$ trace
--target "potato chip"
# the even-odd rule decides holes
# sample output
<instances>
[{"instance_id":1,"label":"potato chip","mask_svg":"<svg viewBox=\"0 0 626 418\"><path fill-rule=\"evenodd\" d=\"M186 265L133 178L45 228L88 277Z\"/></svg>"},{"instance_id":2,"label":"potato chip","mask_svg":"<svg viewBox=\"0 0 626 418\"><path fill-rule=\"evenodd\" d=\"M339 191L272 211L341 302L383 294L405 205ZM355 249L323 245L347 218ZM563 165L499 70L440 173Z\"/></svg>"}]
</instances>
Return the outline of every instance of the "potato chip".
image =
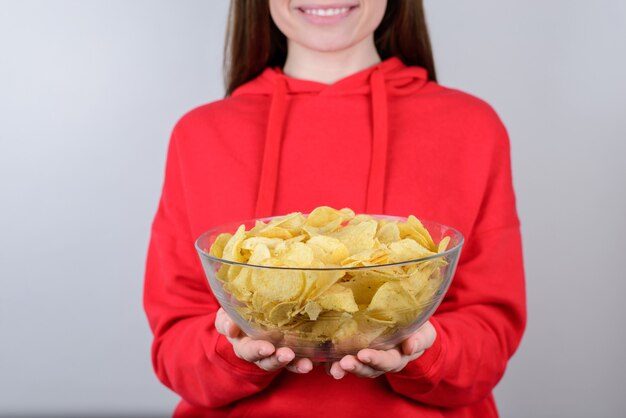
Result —
<instances>
[{"instance_id":1,"label":"potato chip","mask_svg":"<svg viewBox=\"0 0 626 418\"><path fill-rule=\"evenodd\" d=\"M254 237L258 236L258 232L262 230L266 227L267 223L261 220L256 220L255 222L255 226L251 228L248 232L248 236L250 237Z\"/></svg>"},{"instance_id":2,"label":"potato chip","mask_svg":"<svg viewBox=\"0 0 626 418\"><path fill-rule=\"evenodd\" d=\"M323 310L335 311L352 313L358 311L358 307L351 289L340 284L334 284L316 300Z\"/></svg>"},{"instance_id":3,"label":"potato chip","mask_svg":"<svg viewBox=\"0 0 626 418\"><path fill-rule=\"evenodd\" d=\"M223 233L218 236L211 247L209 253L210 255L215 257L222 258L223 256L224 249L229 240L232 238L232 234L227 233Z\"/></svg>"},{"instance_id":4,"label":"potato chip","mask_svg":"<svg viewBox=\"0 0 626 418\"><path fill-rule=\"evenodd\" d=\"M439 275L435 274L430 277L426 284L422 289L416 296L416 306L421 308L422 307L429 305L438 290L441 283L441 278Z\"/></svg>"},{"instance_id":5,"label":"potato chip","mask_svg":"<svg viewBox=\"0 0 626 418\"><path fill-rule=\"evenodd\" d=\"M258 237L253 237L247 238L241 243L241 248L245 250L253 250L258 245L263 245L270 249L274 249L278 245L284 242L284 240L279 238L271 238L260 236L256 236ZM249 264L254 264L252 263L248 261Z\"/></svg>"},{"instance_id":6,"label":"potato chip","mask_svg":"<svg viewBox=\"0 0 626 418\"><path fill-rule=\"evenodd\" d=\"M412 239L405 238L399 241L389 244L389 249L391 252L389 259L389 263L396 263L414 260L436 254Z\"/></svg>"},{"instance_id":7,"label":"potato chip","mask_svg":"<svg viewBox=\"0 0 626 418\"><path fill-rule=\"evenodd\" d=\"M297 235L305 223L306 219L300 212L295 212L288 215L282 217L277 220L273 220L270 224L289 230L293 236Z\"/></svg>"},{"instance_id":8,"label":"potato chip","mask_svg":"<svg viewBox=\"0 0 626 418\"><path fill-rule=\"evenodd\" d=\"M361 251L373 248L374 244L374 238L376 233L377 225L376 220L367 220L353 225L349 225L336 232L330 234L330 236L335 238L342 242L348 250L350 256Z\"/></svg>"},{"instance_id":9,"label":"potato chip","mask_svg":"<svg viewBox=\"0 0 626 418\"><path fill-rule=\"evenodd\" d=\"M284 241L286 245L297 242L301 242L305 241L308 237L306 234L298 234L300 235L295 235L291 238Z\"/></svg>"},{"instance_id":10,"label":"potato chip","mask_svg":"<svg viewBox=\"0 0 626 418\"><path fill-rule=\"evenodd\" d=\"M239 265L231 265L229 269L227 271L227 275L226 279L227 281L231 281L235 279L240 273L243 267Z\"/></svg>"},{"instance_id":11,"label":"potato chip","mask_svg":"<svg viewBox=\"0 0 626 418\"><path fill-rule=\"evenodd\" d=\"M272 219L272 220L267 223L261 221L257 221L254 228L249 231L250 236L255 237L277 238L287 240L298 234L299 231L304 221L304 218L302 214L298 212L294 212L285 216Z\"/></svg>"},{"instance_id":12,"label":"potato chip","mask_svg":"<svg viewBox=\"0 0 626 418\"><path fill-rule=\"evenodd\" d=\"M322 235L317 235L312 237L305 243L310 247L314 254L314 258L327 265L339 265L344 259L348 257L348 249L342 242L335 238Z\"/></svg>"},{"instance_id":13,"label":"potato chip","mask_svg":"<svg viewBox=\"0 0 626 418\"><path fill-rule=\"evenodd\" d=\"M381 243L388 244L395 242L400 241L400 233L397 222L388 222L380 221L378 230L376 233L376 237Z\"/></svg>"},{"instance_id":14,"label":"potato chip","mask_svg":"<svg viewBox=\"0 0 626 418\"><path fill-rule=\"evenodd\" d=\"M309 319L315 321L319 315L322 311L322 308L319 303L318 303L314 301L308 301L306 305L305 304L304 312L308 315Z\"/></svg>"},{"instance_id":15,"label":"potato chip","mask_svg":"<svg viewBox=\"0 0 626 418\"><path fill-rule=\"evenodd\" d=\"M239 262L237 263L245 262L245 260L241 253L241 246L243 242L246 237L245 230L245 226L241 225L237 230L235 234L231 237L225 245L223 251L222 258L229 261Z\"/></svg>"},{"instance_id":16,"label":"potato chip","mask_svg":"<svg viewBox=\"0 0 626 418\"><path fill-rule=\"evenodd\" d=\"M341 328L344 323L352 320L352 315L345 313L341 314L325 312L319 315L317 320L313 322L310 333L311 338L323 341L332 339L336 332Z\"/></svg>"},{"instance_id":17,"label":"potato chip","mask_svg":"<svg viewBox=\"0 0 626 418\"><path fill-rule=\"evenodd\" d=\"M355 225L362 222L372 220L373 218L372 216L364 214L357 214L359 215L355 215L348 223L350 225Z\"/></svg>"},{"instance_id":18,"label":"potato chip","mask_svg":"<svg viewBox=\"0 0 626 418\"><path fill-rule=\"evenodd\" d=\"M330 224L334 224L338 219L340 224L354 217L354 213L349 209L336 210L336 209L326 206L322 206L314 209L308 216L305 222L305 226L310 226L322 228Z\"/></svg>"},{"instance_id":19,"label":"potato chip","mask_svg":"<svg viewBox=\"0 0 626 418\"><path fill-rule=\"evenodd\" d=\"M272 257L270 250L267 245L263 244L258 244L253 247L247 263L251 264L260 265L266 260Z\"/></svg>"},{"instance_id":20,"label":"potato chip","mask_svg":"<svg viewBox=\"0 0 626 418\"><path fill-rule=\"evenodd\" d=\"M359 325L354 319L350 318L342 322L332 336L331 341L339 347L340 349L343 343L343 349L346 350L350 348L345 345L348 341L359 333Z\"/></svg>"},{"instance_id":21,"label":"potato chip","mask_svg":"<svg viewBox=\"0 0 626 418\"><path fill-rule=\"evenodd\" d=\"M282 326L288 323L291 319L293 310L297 306L297 302L283 302L275 305L270 311L268 316L268 320L273 324L278 326Z\"/></svg>"},{"instance_id":22,"label":"potato chip","mask_svg":"<svg viewBox=\"0 0 626 418\"><path fill-rule=\"evenodd\" d=\"M340 209L340 211L344 216L347 219L345 220L349 220L355 217L356 215L354 211L352 209L348 208L344 208Z\"/></svg>"},{"instance_id":23,"label":"potato chip","mask_svg":"<svg viewBox=\"0 0 626 418\"><path fill-rule=\"evenodd\" d=\"M356 305L369 305L374 295L383 284L387 281L378 277L362 274L360 275L351 280L346 282L342 282L343 286L351 289Z\"/></svg>"},{"instance_id":24,"label":"potato chip","mask_svg":"<svg viewBox=\"0 0 626 418\"><path fill-rule=\"evenodd\" d=\"M418 294L428 285L428 281L431 275L431 271L419 269L415 269L408 277L405 281L402 282L403 286L413 297L417 297Z\"/></svg>"},{"instance_id":25,"label":"potato chip","mask_svg":"<svg viewBox=\"0 0 626 418\"><path fill-rule=\"evenodd\" d=\"M407 218L407 222L402 224L398 225L401 237L402 238L409 237L413 239L421 245L431 251L436 251L437 249L429 233L420 221L415 217L416 216L411 215Z\"/></svg>"},{"instance_id":26,"label":"potato chip","mask_svg":"<svg viewBox=\"0 0 626 418\"><path fill-rule=\"evenodd\" d=\"M292 242L291 245L286 246L286 249L279 256L279 260L283 262L286 267L304 268L310 266L314 258L313 250L306 244L299 242Z\"/></svg>"},{"instance_id":27,"label":"potato chip","mask_svg":"<svg viewBox=\"0 0 626 418\"><path fill-rule=\"evenodd\" d=\"M225 289L227 290L240 301L245 302L250 301L252 297L253 289L250 282L251 273L251 269L247 268L242 268L234 279L229 282L225 285Z\"/></svg>"},{"instance_id":28,"label":"potato chip","mask_svg":"<svg viewBox=\"0 0 626 418\"><path fill-rule=\"evenodd\" d=\"M306 289L301 298L302 303L305 299L310 300L315 300L337 282L345 275L345 272L340 270L305 270L304 273L306 286L305 284Z\"/></svg>"},{"instance_id":29,"label":"potato chip","mask_svg":"<svg viewBox=\"0 0 626 418\"><path fill-rule=\"evenodd\" d=\"M451 238L448 236L446 236L439 242L437 251L438 253L442 253L446 251L447 247L449 244Z\"/></svg>"},{"instance_id":30,"label":"potato chip","mask_svg":"<svg viewBox=\"0 0 626 418\"><path fill-rule=\"evenodd\" d=\"M366 315L362 312L357 312L353 317L358 326L359 332L358 336L352 343L358 348L369 346L374 340L380 336L391 327L393 326L393 322L374 319Z\"/></svg>"},{"instance_id":31,"label":"potato chip","mask_svg":"<svg viewBox=\"0 0 626 418\"><path fill-rule=\"evenodd\" d=\"M289 229L284 228L280 226L267 225L262 229L257 232L257 236L262 237L273 238L288 239L292 238L292 234Z\"/></svg>"},{"instance_id":32,"label":"potato chip","mask_svg":"<svg viewBox=\"0 0 626 418\"><path fill-rule=\"evenodd\" d=\"M232 265L226 264L222 264L216 273L216 277L221 281L223 282L228 281L228 272L231 266Z\"/></svg>"},{"instance_id":33,"label":"potato chip","mask_svg":"<svg viewBox=\"0 0 626 418\"><path fill-rule=\"evenodd\" d=\"M257 320L265 320L266 313L270 312L266 307L271 304L270 309L276 304L274 303L268 303L267 299L264 295L259 292L253 291L250 300L250 306L253 319Z\"/></svg>"},{"instance_id":34,"label":"potato chip","mask_svg":"<svg viewBox=\"0 0 626 418\"><path fill-rule=\"evenodd\" d=\"M389 262L389 257L391 253L387 246L384 244L375 248L364 250L345 258L342 262L342 267L351 267L368 266L384 264Z\"/></svg>"},{"instance_id":35,"label":"potato chip","mask_svg":"<svg viewBox=\"0 0 626 418\"><path fill-rule=\"evenodd\" d=\"M250 282L255 294L267 301L276 302L280 302L298 299L304 288L304 277L303 272L299 270L277 269L269 270L271 269L256 268L252 270Z\"/></svg>"},{"instance_id":36,"label":"potato chip","mask_svg":"<svg viewBox=\"0 0 626 418\"><path fill-rule=\"evenodd\" d=\"M417 309L417 301L404 287L400 282L387 282L381 286L373 297L371 302L366 310L366 314L371 318L391 321L395 324L401 325L405 325L411 322L415 317L415 313Z\"/></svg>"}]
</instances>

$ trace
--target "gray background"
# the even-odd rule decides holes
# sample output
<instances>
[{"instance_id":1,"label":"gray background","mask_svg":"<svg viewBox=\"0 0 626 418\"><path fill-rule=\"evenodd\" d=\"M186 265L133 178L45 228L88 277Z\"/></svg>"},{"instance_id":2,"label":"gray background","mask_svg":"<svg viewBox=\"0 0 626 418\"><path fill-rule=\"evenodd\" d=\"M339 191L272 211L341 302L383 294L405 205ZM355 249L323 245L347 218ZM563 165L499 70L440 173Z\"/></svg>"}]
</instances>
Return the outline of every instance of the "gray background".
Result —
<instances>
[{"instance_id":1,"label":"gray background","mask_svg":"<svg viewBox=\"0 0 626 418\"><path fill-rule=\"evenodd\" d=\"M169 132L178 117L193 106L222 97L221 56L227 1L179 1L149 0L37 1L0 1L0 415L48 413L169 415L177 398L157 382L149 361L150 334L141 306L142 276L150 222L157 205ZM511 134L515 181L523 227L527 273L529 324L524 340L495 394L503 417L624 417L626 286L622 239L626 233L626 170L622 161L626 152L626 1L528 1L524 2L430 0L427 9L441 83L474 93L491 103L501 115Z\"/></svg>"}]
</instances>

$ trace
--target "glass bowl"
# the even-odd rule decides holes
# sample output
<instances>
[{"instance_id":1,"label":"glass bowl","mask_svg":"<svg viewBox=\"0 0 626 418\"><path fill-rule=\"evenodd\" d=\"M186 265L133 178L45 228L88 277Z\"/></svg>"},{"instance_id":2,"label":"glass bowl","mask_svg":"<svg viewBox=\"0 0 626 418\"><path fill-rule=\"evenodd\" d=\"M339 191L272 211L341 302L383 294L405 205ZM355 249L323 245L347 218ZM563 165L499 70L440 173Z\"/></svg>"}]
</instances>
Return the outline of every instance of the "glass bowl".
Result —
<instances>
[{"instance_id":1,"label":"glass bowl","mask_svg":"<svg viewBox=\"0 0 626 418\"><path fill-rule=\"evenodd\" d=\"M463 243L463 235L455 229L437 222L421 221L436 244L448 236L449 242L445 251L431 256L396 263L353 267L298 268L244 264L215 257L208 252L220 234L227 233L233 234L243 224L247 232L261 221L268 222L277 217L241 221L220 226L203 233L196 241L195 245L211 288L221 306L243 332L252 338L270 341L277 347L290 347L298 357L306 357L318 363L337 360L348 354L355 354L362 348L389 349L399 344L428 320L440 304L453 278ZM370 215L372 219L405 222L407 218L381 215Z\"/></svg>"}]
</instances>

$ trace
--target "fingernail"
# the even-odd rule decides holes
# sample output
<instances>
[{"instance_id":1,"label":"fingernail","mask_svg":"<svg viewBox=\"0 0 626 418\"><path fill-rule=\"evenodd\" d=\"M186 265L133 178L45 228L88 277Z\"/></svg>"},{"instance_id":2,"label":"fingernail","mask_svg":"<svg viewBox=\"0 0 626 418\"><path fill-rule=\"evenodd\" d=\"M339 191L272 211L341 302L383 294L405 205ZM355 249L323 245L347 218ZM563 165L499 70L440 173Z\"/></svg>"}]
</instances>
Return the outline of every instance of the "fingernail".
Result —
<instances>
[{"instance_id":1,"label":"fingernail","mask_svg":"<svg viewBox=\"0 0 626 418\"><path fill-rule=\"evenodd\" d=\"M307 365L303 366L299 366L298 365L297 370L302 373L307 373L312 369Z\"/></svg>"},{"instance_id":2,"label":"fingernail","mask_svg":"<svg viewBox=\"0 0 626 418\"><path fill-rule=\"evenodd\" d=\"M283 354L282 354L278 356L278 361L282 363L291 361L292 360L291 356Z\"/></svg>"},{"instance_id":3,"label":"fingernail","mask_svg":"<svg viewBox=\"0 0 626 418\"><path fill-rule=\"evenodd\" d=\"M364 357L360 360L365 363L370 363L371 359L368 357Z\"/></svg>"},{"instance_id":4,"label":"fingernail","mask_svg":"<svg viewBox=\"0 0 626 418\"><path fill-rule=\"evenodd\" d=\"M419 346L417 342L414 342L411 347L411 352L412 354L416 354L418 352Z\"/></svg>"},{"instance_id":5,"label":"fingernail","mask_svg":"<svg viewBox=\"0 0 626 418\"><path fill-rule=\"evenodd\" d=\"M260 349L258 353L261 356L265 356L269 354L268 352L263 349Z\"/></svg>"},{"instance_id":6,"label":"fingernail","mask_svg":"<svg viewBox=\"0 0 626 418\"><path fill-rule=\"evenodd\" d=\"M351 371L355 369L355 365L349 361L347 365L345 364L345 360L342 364L342 362L339 363L340 368L344 370L349 370Z\"/></svg>"}]
</instances>

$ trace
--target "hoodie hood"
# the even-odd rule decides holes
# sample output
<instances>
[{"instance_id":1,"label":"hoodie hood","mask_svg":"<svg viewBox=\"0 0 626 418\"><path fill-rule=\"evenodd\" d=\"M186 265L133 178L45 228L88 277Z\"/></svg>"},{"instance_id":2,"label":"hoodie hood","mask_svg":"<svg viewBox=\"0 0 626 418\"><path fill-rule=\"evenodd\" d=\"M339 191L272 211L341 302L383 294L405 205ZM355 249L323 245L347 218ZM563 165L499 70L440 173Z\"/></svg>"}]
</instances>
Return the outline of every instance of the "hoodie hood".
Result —
<instances>
[{"instance_id":1,"label":"hoodie hood","mask_svg":"<svg viewBox=\"0 0 626 418\"><path fill-rule=\"evenodd\" d=\"M267 68L260 76L236 89L231 96L259 95L271 97L259 186L255 210L255 217L265 217L275 215L273 212L276 193L283 135L289 97L295 95L366 95L370 97L372 112L371 128L372 132L372 152L370 162L366 202L366 212L372 214L383 214L388 140L388 96L400 96L415 93L428 82L427 70L421 67L411 67L404 65L399 58L393 57L378 64L351 75L331 84L293 78L284 74L280 68Z\"/></svg>"}]
</instances>

